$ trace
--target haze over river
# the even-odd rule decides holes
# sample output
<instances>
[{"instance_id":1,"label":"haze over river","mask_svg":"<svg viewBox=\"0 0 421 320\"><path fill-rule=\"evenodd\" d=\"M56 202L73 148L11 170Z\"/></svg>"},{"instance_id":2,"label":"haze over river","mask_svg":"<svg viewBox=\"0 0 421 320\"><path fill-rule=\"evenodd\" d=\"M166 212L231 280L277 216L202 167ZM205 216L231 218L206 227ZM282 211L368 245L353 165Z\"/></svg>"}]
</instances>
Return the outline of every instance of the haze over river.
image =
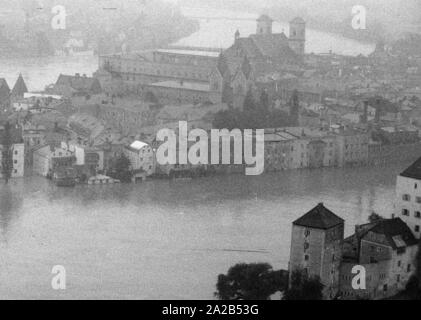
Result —
<instances>
[{"instance_id":1,"label":"haze over river","mask_svg":"<svg viewBox=\"0 0 421 320\"><path fill-rule=\"evenodd\" d=\"M408 163L398 166L351 169L331 169L292 171L254 177L239 175L219 176L188 181L152 181L135 185L93 186L78 186L73 189L59 188L42 178L37 177L13 181L7 186L0 184L0 298L63 298L76 299L80 298L189 299L212 299L218 274L226 272L230 266L240 262L269 262L277 269L288 267L291 225L294 220L321 202L346 220L346 236L351 233L355 224L365 223L372 210L389 217L393 210L394 187L396 176ZM67 290L59 292L51 289L52 269L53 265L64 265L67 275Z\"/></svg>"},{"instance_id":2,"label":"haze over river","mask_svg":"<svg viewBox=\"0 0 421 320\"><path fill-rule=\"evenodd\" d=\"M56 57L15 59L0 59L0 78L6 78L9 86L13 86L21 71L30 91L36 91L43 90L47 85L55 83L60 73L67 74L73 74L77 73L91 75L98 68L98 58L94 56L84 56L62 57ZM200 29L188 37L182 39L175 43L177 45L203 47L226 48L232 45L234 40L234 34L237 29L241 32L241 36L245 37L256 31L256 21L257 15L253 14L220 10L214 10L199 8L183 8L183 15L194 18L200 18ZM312 30L307 30L306 52L326 53L330 50L339 54L355 55L362 54L366 55L374 51L374 45L348 39L336 34ZM274 22L274 32L284 32L288 34L288 23Z\"/></svg>"}]
</instances>

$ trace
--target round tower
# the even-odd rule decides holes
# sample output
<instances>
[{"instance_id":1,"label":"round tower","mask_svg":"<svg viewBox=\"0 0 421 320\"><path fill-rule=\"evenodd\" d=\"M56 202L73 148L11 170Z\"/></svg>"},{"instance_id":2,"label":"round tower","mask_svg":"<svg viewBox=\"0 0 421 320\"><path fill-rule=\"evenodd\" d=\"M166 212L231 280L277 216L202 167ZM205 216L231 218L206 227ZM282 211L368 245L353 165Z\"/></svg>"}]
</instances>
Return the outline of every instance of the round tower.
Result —
<instances>
[{"instance_id":1,"label":"round tower","mask_svg":"<svg viewBox=\"0 0 421 320\"><path fill-rule=\"evenodd\" d=\"M257 29L256 34L261 35L272 34L272 27L273 21L269 16L265 15L261 15L257 20Z\"/></svg>"},{"instance_id":2,"label":"round tower","mask_svg":"<svg viewBox=\"0 0 421 320\"><path fill-rule=\"evenodd\" d=\"M304 55L305 53L306 31L306 24L304 20L301 18L297 17L291 21L290 22L289 42L291 49L299 55Z\"/></svg>"}]
</instances>

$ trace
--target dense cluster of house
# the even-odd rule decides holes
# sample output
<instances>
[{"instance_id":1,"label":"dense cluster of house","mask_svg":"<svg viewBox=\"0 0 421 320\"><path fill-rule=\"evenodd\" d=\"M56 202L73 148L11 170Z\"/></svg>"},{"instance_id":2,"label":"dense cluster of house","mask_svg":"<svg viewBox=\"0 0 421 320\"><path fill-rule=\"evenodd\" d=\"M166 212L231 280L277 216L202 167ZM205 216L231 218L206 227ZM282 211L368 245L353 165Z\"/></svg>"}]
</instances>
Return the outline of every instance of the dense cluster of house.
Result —
<instances>
[{"instance_id":1,"label":"dense cluster of house","mask_svg":"<svg viewBox=\"0 0 421 320\"><path fill-rule=\"evenodd\" d=\"M236 31L233 45L225 50L173 47L134 53L126 53L100 56L98 71L91 77L84 74L62 75L42 93L30 93L21 74L11 91L5 79L0 79L0 110L19 125L24 146L25 171L49 176L56 166L53 162L69 164L68 160L58 161L50 159L71 157L72 165L79 174L90 176L108 171L117 155L125 153L130 159L135 172L141 169L149 174L168 172L175 168L162 168L143 156L135 159L136 149L131 146L145 143L153 151L156 147L155 134L162 128L177 129L179 121L187 121L190 129L199 128L211 130L215 113L225 110L242 111L246 95L251 92L257 102L264 91L267 95L270 110L279 110L291 116L290 100L292 95L298 95L299 106L297 122L288 127L265 128L265 170L272 171L305 168L338 167L372 164L376 165L386 161L399 161L416 157L420 143L419 128L421 124L421 96L417 84L421 79L420 57L400 57L390 53L386 46L379 44L371 56L348 57L331 54L305 54L306 24L300 17L290 21L290 33L288 37L283 33L272 33L272 18L264 14L256 21L256 33L244 38ZM146 163L139 164L139 158Z\"/></svg>"},{"instance_id":2,"label":"dense cluster of house","mask_svg":"<svg viewBox=\"0 0 421 320\"><path fill-rule=\"evenodd\" d=\"M324 296L328 299L381 299L393 296L404 290L409 280L416 270L416 256L420 247L421 228L421 157L398 176L396 190L395 211L390 219L379 218L375 221L355 227L355 233L348 237L344 238L344 225L345 221L327 208L321 203L300 218L293 222L289 270L291 274L295 270L302 270L310 276L318 276L324 285ZM365 288L355 287L353 280L356 274L353 270L355 266L363 267L365 271Z\"/></svg>"}]
</instances>

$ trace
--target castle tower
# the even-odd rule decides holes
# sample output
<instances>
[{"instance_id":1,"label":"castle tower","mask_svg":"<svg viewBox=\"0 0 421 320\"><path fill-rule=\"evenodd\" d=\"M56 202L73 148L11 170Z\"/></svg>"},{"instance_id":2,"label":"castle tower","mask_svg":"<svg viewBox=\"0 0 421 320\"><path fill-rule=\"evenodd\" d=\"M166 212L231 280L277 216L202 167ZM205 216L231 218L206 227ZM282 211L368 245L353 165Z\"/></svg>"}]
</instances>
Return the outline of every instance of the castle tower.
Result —
<instances>
[{"instance_id":1,"label":"castle tower","mask_svg":"<svg viewBox=\"0 0 421 320\"><path fill-rule=\"evenodd\" d=\"M304 55L305 53L306 31L306 25L305 21L301 18L298 17L290 21L289 44L292 50L298 54L299 55Z\"/></svg>"},{"instance_id":2,"label":"castle tower","mask_svg":"<svg viewBox=\"0 0 421 320\"><path fill-rule=\"evenodd\" d=\"M257 29L256 34L261 35L273 34L272 33L272 27L273 21L269 16L265 15L261 15L257 20Z\"/></svg>"},{"instance_id":3,"label":"castle tower","mask_svg":"<svg viewBox=\"0 0 421 320\"><path fill-rule=\"evenodd\" d=\"M295 270L301 270L311 277L319 277L324 286L324 296L328 299L333 299L338 292L339 286L339 270L342 253L341 245L344 238L344 220L336 215L321 203L300 218L293 222L289 268L290 277Z\"/></svg>"}]
</instances>

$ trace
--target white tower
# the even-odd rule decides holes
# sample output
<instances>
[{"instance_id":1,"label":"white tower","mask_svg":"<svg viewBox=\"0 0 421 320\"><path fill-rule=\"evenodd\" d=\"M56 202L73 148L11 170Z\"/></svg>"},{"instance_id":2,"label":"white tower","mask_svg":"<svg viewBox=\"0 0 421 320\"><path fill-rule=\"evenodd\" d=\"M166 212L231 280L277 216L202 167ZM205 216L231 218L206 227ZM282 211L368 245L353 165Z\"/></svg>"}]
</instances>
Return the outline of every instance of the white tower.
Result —
<instances>
[{"instance_id":1,"label":"white tower","mask_svg":"<svg viewBox=\"0 0 421 320\"><path fill-rule=\"evenodd\" d=\"M298 54L299 55L304 55L305 53L306 31L306 25L305 21L301 18L298 17L290 21L290 25L289 44L292 50Z\"/></svg>"}]
</instances>

